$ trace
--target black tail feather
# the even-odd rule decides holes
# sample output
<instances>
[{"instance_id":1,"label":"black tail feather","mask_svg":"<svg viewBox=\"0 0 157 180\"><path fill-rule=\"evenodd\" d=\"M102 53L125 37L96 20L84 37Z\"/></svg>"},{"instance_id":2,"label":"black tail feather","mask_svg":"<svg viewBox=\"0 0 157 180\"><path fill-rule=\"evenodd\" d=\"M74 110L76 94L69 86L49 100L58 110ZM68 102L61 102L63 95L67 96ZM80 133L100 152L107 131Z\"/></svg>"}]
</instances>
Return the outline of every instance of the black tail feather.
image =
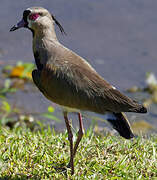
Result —
<instances>
[{"instance_id":1,"label":"black tail feather","mask_svg":"<svg viewBox=\"0 0 157 180\"><path fill-rule=\"evenodd\" d=\"M130 139L134 137L134 135L132 131L129 123L125 114L123 113L112 113L110 117L110 114L107 119L110 122L114 129L118 131L121 136L127 139Z\"/></svg>"}]
</instances>

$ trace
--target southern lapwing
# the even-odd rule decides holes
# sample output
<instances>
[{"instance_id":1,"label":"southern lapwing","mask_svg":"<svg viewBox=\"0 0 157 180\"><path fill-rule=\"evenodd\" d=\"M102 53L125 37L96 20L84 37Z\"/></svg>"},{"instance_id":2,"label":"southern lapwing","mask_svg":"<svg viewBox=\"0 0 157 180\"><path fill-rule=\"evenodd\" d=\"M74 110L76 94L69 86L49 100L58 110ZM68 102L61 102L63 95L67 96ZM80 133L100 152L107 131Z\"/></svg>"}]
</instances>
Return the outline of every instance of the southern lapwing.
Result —
<instances>
[{"instance_id":1,"label":"southern lapwing","mask_svg":"<svg viewBox=\"0 0 157 180\"><path fill-rule=\"evenodd\" d=\"M59 27L61 32L65 33L63 28L53 15L51 14L45 9L41 7L32 7L24 10L22 20L16 25L11 28L10 31L14 31L20 28L24 27L32 31L33 37L33 51L37 69L33 70L32 75L34 82L41 92L51 101L60 105L63 109L63 113L68 133L68 139L70 143L70 161L67 167L71 167L71 174L74 174L74 157L84 132L81 111L89 111L101 114L110 122L114 129L118 131L121 136L127 139L133 138L134 136L127 119L123 112L147 113L147 109L141 105L124 95L102 78L86 60L61 44L58 40L56 36L54 25L55 24ZM70 124L68 118L68 110L78 113L79 126L78 137L74 146L73 144L73 136Z\"/></svg>"}]
</instances>

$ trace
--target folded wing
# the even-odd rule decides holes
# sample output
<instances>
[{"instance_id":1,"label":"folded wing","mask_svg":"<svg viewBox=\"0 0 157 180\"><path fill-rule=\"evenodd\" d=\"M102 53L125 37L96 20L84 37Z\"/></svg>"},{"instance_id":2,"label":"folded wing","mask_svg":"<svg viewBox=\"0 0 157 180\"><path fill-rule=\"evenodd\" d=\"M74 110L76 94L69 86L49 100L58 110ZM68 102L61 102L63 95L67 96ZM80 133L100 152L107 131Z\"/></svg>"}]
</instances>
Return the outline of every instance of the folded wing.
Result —
<instances>
[{"instance_id":1,"label":"folded wing","mask_svg":"<svg viewBox=\"0 0 157 180\"><path fill-rule=\"evenodd\" d=\"M117 113L122 112L139 112L143 113L147 110L141 105L124 95L114 88L99 75L97 73L95 70L93 70L89 64L83 61L81 62L76 60L75 62L71 62L65 60L65 58L63 62L61 59L55 62L55 66L53 63L49 63L44 67L42 71L35 70L32 74L34 82L40 90L47 98L56 103L65 106L82 110L86 110L91 111L102 114L108 111Z\"/></svg>"}]
</instances>

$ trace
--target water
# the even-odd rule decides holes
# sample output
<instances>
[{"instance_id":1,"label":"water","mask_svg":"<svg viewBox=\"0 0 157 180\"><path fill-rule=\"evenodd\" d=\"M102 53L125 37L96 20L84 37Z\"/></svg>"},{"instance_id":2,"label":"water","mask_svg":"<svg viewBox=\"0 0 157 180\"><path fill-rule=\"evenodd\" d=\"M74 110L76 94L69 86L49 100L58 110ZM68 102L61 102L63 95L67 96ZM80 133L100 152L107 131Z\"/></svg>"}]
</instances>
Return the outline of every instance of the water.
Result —
<instances>
[{"instance_id":1,"label":"water","mask_svg":"<svg viewBox=\"0 0 157 180\"><path fill-rule=\"evenodd\" d=\"M157 32L157 18L156 13L157 5L157 1L151 0L116 0L118 1L112 0L81 0L77 1L57 0L53 1L47 0L42 1L42 0L35 1L31 0L1 0L0 13L0 60L1 64L15 64L18 60L25 61L34 62L31 43L32 41L32 36L30 31L23 29L10 33L9 29L21 19L23 10L31 6L42 6L46 8L55 15L58 20L63 26L68 35L66 36L62 36L57 27L56 29L59 40L67 47L78 53L80 55L89 60L93 67L107 80L121 91L134 85L140 86L144 86L145 77L145 73L149 71L155 72L157 75ZM23 106L26 111L44 111L50 102L46 100L40 93L26 93L20 92L10 99L17 102L18 106ZM146 119L150 119L149 114ZM153 120L154 124L156 124L156 120ZM30 101L33 97L34 101Z\"/></svg>"}]
</instances>

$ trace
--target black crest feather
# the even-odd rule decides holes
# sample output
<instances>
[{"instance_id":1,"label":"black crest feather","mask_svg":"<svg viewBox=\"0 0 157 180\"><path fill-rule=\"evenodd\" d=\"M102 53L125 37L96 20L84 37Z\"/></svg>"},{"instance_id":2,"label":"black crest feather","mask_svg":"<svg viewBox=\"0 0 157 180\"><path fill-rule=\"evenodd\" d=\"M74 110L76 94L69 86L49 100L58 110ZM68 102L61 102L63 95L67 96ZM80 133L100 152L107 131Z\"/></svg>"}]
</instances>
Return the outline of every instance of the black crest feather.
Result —
<instances>
[{"instance_id":1,"label":"black crest feather","mask_svg":"<svg viewBox=\"0 0 157 180\"><path fill-rule=\"evenodd\" d=\"M57 26L58 26L62 34L67 35L65 31L64 30L64 29L61 25L56 19L54 16L54 15L51 14L52 18L55 22Z\"/></svg>"}]
</instances>

